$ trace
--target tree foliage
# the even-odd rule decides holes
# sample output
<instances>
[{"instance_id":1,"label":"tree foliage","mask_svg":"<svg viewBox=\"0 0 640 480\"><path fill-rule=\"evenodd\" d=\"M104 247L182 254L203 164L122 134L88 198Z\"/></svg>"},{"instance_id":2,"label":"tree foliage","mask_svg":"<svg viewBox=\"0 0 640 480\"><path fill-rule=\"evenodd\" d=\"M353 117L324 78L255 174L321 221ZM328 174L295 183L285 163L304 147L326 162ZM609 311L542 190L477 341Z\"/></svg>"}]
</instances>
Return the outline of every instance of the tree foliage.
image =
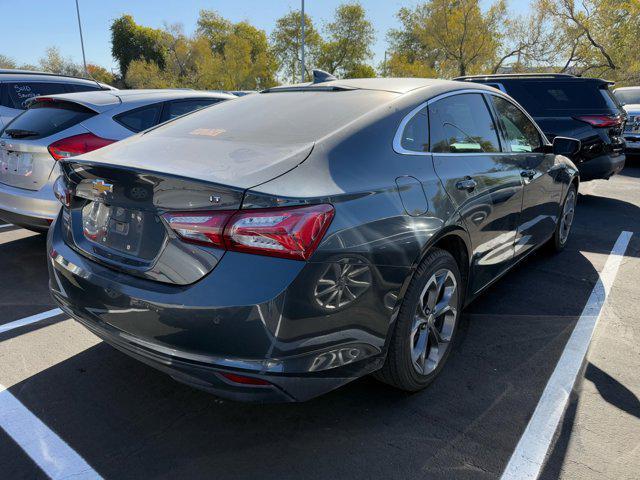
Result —
<instances>
[{"instance_id":1,"label":"tree foliage","mask_svg":"<svg viewBox=\"0 0 640 480\"><path fill-rule=\"evenodd\" d=\"M300 78L301 70L301 37L302 31L301 24L302 16L299 11L290 11L289 13L277 20L276 25L270 37L273 51L280 65L280 71L283 79L295 83ZM323 42L322 37L316 29L310 17L305 14L305 65L315 65Z\"/></svg>"},{"instance_id":2,"label":"tree foliage","mask_svg":"<svg viewBox=\"0 0 640 480\"><path fill-rule=\"evenodd\" d=\"M17 68L17 65L15 61L11 58L2 54L0 54L0 68L5 69L13 69Z\"/></svg>"},{"instance_id":3,"label":"tree foliage","mask_svg":"<svg viewBox=\"0 0 640 480\"><path fill-rule=\"evenodd\" d=\"M164 68L165 63L165 55L162 47L165 33L161 30L143 26L137 24L131 15L123 15L112 22L111 29L112 57L118 61L121 74L125 78L130 63L134 60L143 60L156 63L160 68Z\"/></svg>"}]
</instances>

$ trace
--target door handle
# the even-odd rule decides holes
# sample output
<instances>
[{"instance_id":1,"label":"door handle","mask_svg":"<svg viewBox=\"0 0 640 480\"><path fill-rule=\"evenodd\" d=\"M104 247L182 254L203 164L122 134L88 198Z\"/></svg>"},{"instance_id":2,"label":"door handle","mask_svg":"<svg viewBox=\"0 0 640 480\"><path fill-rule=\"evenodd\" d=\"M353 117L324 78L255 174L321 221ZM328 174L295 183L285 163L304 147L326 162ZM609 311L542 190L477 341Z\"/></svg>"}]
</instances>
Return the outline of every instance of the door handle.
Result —
<instances>
[{"instance_id":1,"label":"door handle","mask_svg":"<svg viewBox=\"0 0 640 480\"><path fill-rule=\"evenodd\" d=\"M524 170L521 172L521 176L530 180L536 175L536 171L531 169L526 169L528 170Z\"/></svg>"},{"instance_id":2,"label":"door handle","mask_svg":"<svg viewBox=\"0 0 640 480\"><path fill-rule=\"evenodd\" d=\"M470 178L467 178L456 183L456 188L459 190L465 190L469 192L473 191L477 185L477 183L474 179Z\"/></svg>"}]
</instances>

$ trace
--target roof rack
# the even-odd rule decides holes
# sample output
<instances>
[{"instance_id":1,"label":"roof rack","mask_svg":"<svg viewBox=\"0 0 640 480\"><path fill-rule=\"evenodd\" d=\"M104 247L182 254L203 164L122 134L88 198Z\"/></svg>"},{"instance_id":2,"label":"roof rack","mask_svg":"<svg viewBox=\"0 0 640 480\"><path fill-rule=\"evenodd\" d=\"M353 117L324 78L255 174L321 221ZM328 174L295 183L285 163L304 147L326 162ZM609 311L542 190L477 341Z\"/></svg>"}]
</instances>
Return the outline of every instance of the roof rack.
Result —
<instances>
[{"instance_id":1,"label":"roof rack","mask_svg":"<svg viewBox=\"0 0 640 480\"><path fill-rule=\"evenodd\" d=\"M511 74L496 74L478 75L462 76L454 78L454 80L464 80L483 79L506 78L525 78L529 77L538 78L577 78L575 75L562 73L513 73Z\"/></svg>"}]
</instances>

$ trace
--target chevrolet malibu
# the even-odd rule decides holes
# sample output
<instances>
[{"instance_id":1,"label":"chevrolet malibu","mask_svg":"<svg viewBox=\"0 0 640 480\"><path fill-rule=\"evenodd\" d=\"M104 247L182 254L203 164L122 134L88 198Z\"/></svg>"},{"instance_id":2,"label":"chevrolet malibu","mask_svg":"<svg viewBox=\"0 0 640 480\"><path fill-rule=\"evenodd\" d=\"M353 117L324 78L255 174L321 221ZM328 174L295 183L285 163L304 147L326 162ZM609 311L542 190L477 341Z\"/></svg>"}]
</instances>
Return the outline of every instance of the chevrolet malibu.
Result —
<instances>
[{"instance_id":1,"label":"chevrolet malibu","mask_svg":"<svg viewBox=\"0 0 640 480\"><path fill-rule=\"evenodd\" d=\"M188 384L230 399L261 401L304 401L371 373L384 382L408 392L420 391L438 375L451 351L463 308L486 288L539 247L561 250L567 243L574 214L579 179L575 166L566 158L580 149L580 141L557 137L551 145L530 116L506 94L485 85L426 79L332 80L271 89L183 117L97 151L63 161L55 192L63 207L47 238L51 294L63 310L115 348Z\"/></svg>"}]
</instances>

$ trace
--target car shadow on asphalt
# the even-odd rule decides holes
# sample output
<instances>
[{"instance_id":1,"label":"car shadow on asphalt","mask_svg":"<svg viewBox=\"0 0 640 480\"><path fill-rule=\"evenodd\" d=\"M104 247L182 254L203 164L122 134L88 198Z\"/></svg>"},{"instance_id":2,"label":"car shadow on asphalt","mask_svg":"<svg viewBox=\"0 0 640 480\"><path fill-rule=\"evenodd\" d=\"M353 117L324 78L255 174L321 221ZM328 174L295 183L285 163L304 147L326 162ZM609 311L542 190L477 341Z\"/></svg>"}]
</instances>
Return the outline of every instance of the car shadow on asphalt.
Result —
<instances>
[{"instance_id":1,"label":"car shadow on asphalt","mask_svg":"<svg viewBox=\"0 0 640 480\"><path fill-rule=\"evenodd\" d=\"M638 225L637 207L620 200L588 195L579 200L588 206L578 212L577 227L565 252L553 256L540 252L532 256L467 308L453 354L444 371L426 391L411 395L397 391L366 377L314 400L300 404L245 404L225 401L183 385L101 343L12 386L9 391L76 450L105 478L175 477L188 478L348 478L496 478L507 463L599 275L583 252L608 254L620 231ZM24 476L22 458L4 464L3 473L10 478ZM636 223L623 225L632 210ZM602 219L600 212L618 209ZM0 445L0 458L9 447ZM637 244L628 254L638 255Z\"/></svg>"}]
</instances>

